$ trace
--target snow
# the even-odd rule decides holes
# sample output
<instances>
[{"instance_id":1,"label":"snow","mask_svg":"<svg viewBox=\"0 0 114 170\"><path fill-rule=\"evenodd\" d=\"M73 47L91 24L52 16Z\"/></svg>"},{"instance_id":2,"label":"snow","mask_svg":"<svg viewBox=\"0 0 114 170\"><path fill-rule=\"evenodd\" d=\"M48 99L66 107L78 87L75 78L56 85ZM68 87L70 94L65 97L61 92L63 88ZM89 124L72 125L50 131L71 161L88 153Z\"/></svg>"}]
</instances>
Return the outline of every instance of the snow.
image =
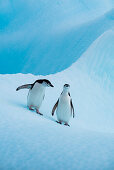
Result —
<instances>
[{"instance_id":1,"label":"snow","mask_svg":"<svg viewBox=\"0 0 114 170\"><path fill-rule=\"evenodd\" d=\"M85 5L84 0L78 1L70 0L53 1L43 1L39 0L36 4L36 0L20 1L2 1L0 7L0 36L0 111L0 170L37 170L35 169L50 170L62 169L71 170L114 170L114 101L113 99L114 95L114 58L114 11L112 8L114 4L112 0L92 0L94 1L87 0ZM31 83L40 78L46 78L50 80L55 88L47 88L45 98L40 109L44 116L40 116L33 111L28 110L27 105L27 98L28 90L21 90L17 92L16 88L22 84ZM51 111L61 92L65 83L70 84L70 91L74 106L76 117L69 122L70 127L60 125L55 122L57 118L51 116ZM21 74L23 73L30 73L28 74Z\"/></svg>"},{"instance_id":2,"label":"snow","mask_svg":"<svg viewBox=\"0 0 114 170\"><path fill-rule=\"evenodd\" d=\"M73 92L73 85L71 85L72 96L77 95L77 97L73 98L74 106L75 106L76 116L74 120L72 119L70 123L71 128L55 123L56 117L51 117L51 112L52 106L56 100L62 87L61 88L61 84L65 81L61 79L60 85L57 86L56 83L59 79L61 74L53 76L49 76L49 78L55 86L55 88L48 88L47 91L45 100L42 105L41 111L44 115L43 117L38 115L33 111L29 111L26 107L26 99L28 90L24 90L17 92L15 90L18 85L28 82L32 82L36 79L42 77L30 75L17 74L15 75L1 75L0 88L5 93L1 93L0 103L2 103L0 118L0 169L65 169L113 169L114 167L113 161L114 157L114 145L113 147L114 139L114 133L110 131L105 131L105 123L104 126L104 132L99 125L97 130L91 127L89 130L88 125L91 121L91 117L87 111L83 106L83 102L85 101L89 111L91 103L87 102L86 97L84 101L81 95L78 100L78 95L77 91L84 87L84 82L80 84L80 89L76 88L77 90ZM82 117L80 109L82 105L83 114L88 118L88 122L85 121L85 128L82 122ZM110 127L110 120L108 116L107 117L108 124ZM106 118L106 116L102 115L102 120ZM80 105L76 104L81 99ZM88 81L88 86L90 85ZM100 95L96 97L100 97L101 93Z\"/></svg>"}]
</instances>

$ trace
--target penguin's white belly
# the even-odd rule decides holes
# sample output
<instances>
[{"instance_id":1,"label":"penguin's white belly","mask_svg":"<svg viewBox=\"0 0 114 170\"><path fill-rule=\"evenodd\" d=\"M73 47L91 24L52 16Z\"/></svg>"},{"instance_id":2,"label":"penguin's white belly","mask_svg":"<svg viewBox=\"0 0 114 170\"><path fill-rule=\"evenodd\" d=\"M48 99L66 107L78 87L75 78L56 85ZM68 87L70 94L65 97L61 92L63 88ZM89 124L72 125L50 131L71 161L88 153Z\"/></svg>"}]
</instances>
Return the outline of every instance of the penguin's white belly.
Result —
<instances>
[{"instance_id":1,"label":"penguin's white belly","mask_svg":"<svg viewBox=\"0 0 114 170\"><path fill-rule=\"evenodd\" d=\"M70 97L68 96L69 97L63 96L59 99L59 101L56 113L57 117L58 120L63 122L68 123L71 117L71 110L70 101Z\"/></svg>"},{"instance_id":2,"label":"penguin's white belly","mask_svg":"<svg viewBox=\"0 0 114 170\"><path fill-rule=\"evenodd\" d=\"M33 89L29 91L27 99L27 106L31 106L31 105L37 108L41 108L40 107L44 98L45 92L43 89L39 88L35 89L37 88L33 88Z\"/></svg>"}]
</instances>

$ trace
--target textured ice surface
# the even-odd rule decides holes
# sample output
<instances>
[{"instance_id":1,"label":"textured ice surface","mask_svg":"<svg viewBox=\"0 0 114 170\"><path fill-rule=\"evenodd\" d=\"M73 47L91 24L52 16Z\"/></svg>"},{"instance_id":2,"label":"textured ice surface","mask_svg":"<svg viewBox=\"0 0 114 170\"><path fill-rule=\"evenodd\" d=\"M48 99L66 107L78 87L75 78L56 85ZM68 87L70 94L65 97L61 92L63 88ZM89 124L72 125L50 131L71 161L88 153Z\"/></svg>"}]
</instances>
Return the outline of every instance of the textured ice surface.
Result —
<instances>
[{"instance_id":1,"label":"textured ice surface","mask_svg":"<svg viewBox=\"0 0 114 170\"><path fill-rule=\"evenodd\" d=\"M0 75L0 170L26 170L34 170L38 169L47 170L64 169L69 170L114 170L114 164L114 89L113 91L114 83L114 20L113 1L105 0L98 0L88 1L80 0L42 1L30 0L26 1L18 0L16 1L0 0L0 73L15 73L19 72L23 73L46 74L58 72L56 74L45 76L54 84L55 88L47 88L45 99L40 110L45 115L41 117L34 112L28 110L26 106L26 101L28 90L21 90L17 93L15 90L18 86L27 83L31 83L44 76L35 76L31 74L12 74ZM57 116L51 117L51 110L59 96L65 83L69 83L71 87L70 90L75 110L76 117L70 121L71 128L60 125L55 122ZM64 69L72 64L72 66L65 70ZM61 70L65 71L59 72Z\"/></svg>"},{"instance_id":2,"label":"textured ice surface","mask_svg":"<svg viewBox=\"0 0 114 170\"><path fill-rule=\"evenodd\" d=\"M103 32L112 27L113 22L112 11L110 14L109 12L113 7L113 2L109 0L85 0L67 0L61 0L63 1L55 0L44 0L46 1L38 0L27 0L29 1L17 0L8 1L1 0L0 3L0 73L27 73L40 74L45 75L57 72L63 70L68 67L78 59L82 54L98 36L100 36Z\"/></svg>"}]
</instances>

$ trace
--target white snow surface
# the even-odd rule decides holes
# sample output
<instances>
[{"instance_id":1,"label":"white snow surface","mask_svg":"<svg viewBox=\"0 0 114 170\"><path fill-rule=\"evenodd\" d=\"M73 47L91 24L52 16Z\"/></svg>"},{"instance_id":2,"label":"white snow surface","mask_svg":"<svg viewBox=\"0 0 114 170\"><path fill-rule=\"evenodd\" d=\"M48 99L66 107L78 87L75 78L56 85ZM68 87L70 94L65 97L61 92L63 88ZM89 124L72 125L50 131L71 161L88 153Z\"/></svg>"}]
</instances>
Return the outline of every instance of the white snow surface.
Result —
<instances>
[{"instance_id":1,"label":"white snow surface","mask_svg":"<svg viewBox=\"0 0 114 170\"><path fill-rule=\"evenodd\" d=\"M113 29L102 34L88 49L81 57L81 58L68 69L56 74L46 76L44 77L50 80L55 87L46 89L46 95L40 110L44 115L43 117L38 115L33 111L29 111L26 106L28 90L21 90L17 92L15 89L20 85L27 83L31 83L40 78L44 78L43 76L36 76L29 74L0 75L0 87L1 91L0 96L0 106L1 104L0 113L0 169L4 170L11 169L24 170L22 169L32 170L41 169L45 170L64 169L71 170L69 169L82 170L114 170L114 123L113 100L113 94L112 87L113 80L111 77L113 73L113 69L106 72L104 68L113 62L112 54L114 54L114 50L112 47L114 40L114 34ZM75 118L70 121L70 127L60 125L55 122L56 116L52 117L51 112L52 108L59 96L65 83L69 83L71 87L70 90L76 114ZM104 58L104 53L107 56ZM91 56L90 60L87 59ZM103 63L99 62L103 60Z\"/></svg>"}]
</instances>

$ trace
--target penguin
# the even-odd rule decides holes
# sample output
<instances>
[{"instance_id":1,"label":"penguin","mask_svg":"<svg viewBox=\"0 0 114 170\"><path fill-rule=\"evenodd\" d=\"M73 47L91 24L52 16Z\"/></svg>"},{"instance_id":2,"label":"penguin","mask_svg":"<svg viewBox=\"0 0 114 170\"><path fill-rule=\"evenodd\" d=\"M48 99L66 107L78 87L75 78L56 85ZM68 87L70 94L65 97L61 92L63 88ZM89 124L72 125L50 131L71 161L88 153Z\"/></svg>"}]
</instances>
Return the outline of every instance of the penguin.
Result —
<instances>
[{"instance_id":1,"label":"penguin","mask_svg":"<svg viewBox=\"0 0 114 170\"><path fill-rule=\"evenodd\" d=\"M33 84L26 84L18 87L16 90L17 91L21 89L29 89L28 95L27 98L27 105L29 109L29 110L33 110L35 109L37 114L43 115L43 114L39 112L39 109L45 96L45 88L48 87L54 87L49 80L45 79L38 79L40 80L36 80Z\"/></svg>"},{"instance_id":2,"label":"penguin","mask_svg":"<svg viewBox=\"0 0 114 170\"><path fill-rule=\"evenodd\" d=\"M65 84L63 87L63 90L59 98L55 104L52 110L52 116L53 116L56 109L56 113L58 121L55 122L62 124L63 123L65 124L63 125L70 126L69 124L68 124L71 117L73 114L73 119L75 115L74 112L74 108L70 94L69 90L70 86L69 84Z\"/></svg>"}]
</instances>

